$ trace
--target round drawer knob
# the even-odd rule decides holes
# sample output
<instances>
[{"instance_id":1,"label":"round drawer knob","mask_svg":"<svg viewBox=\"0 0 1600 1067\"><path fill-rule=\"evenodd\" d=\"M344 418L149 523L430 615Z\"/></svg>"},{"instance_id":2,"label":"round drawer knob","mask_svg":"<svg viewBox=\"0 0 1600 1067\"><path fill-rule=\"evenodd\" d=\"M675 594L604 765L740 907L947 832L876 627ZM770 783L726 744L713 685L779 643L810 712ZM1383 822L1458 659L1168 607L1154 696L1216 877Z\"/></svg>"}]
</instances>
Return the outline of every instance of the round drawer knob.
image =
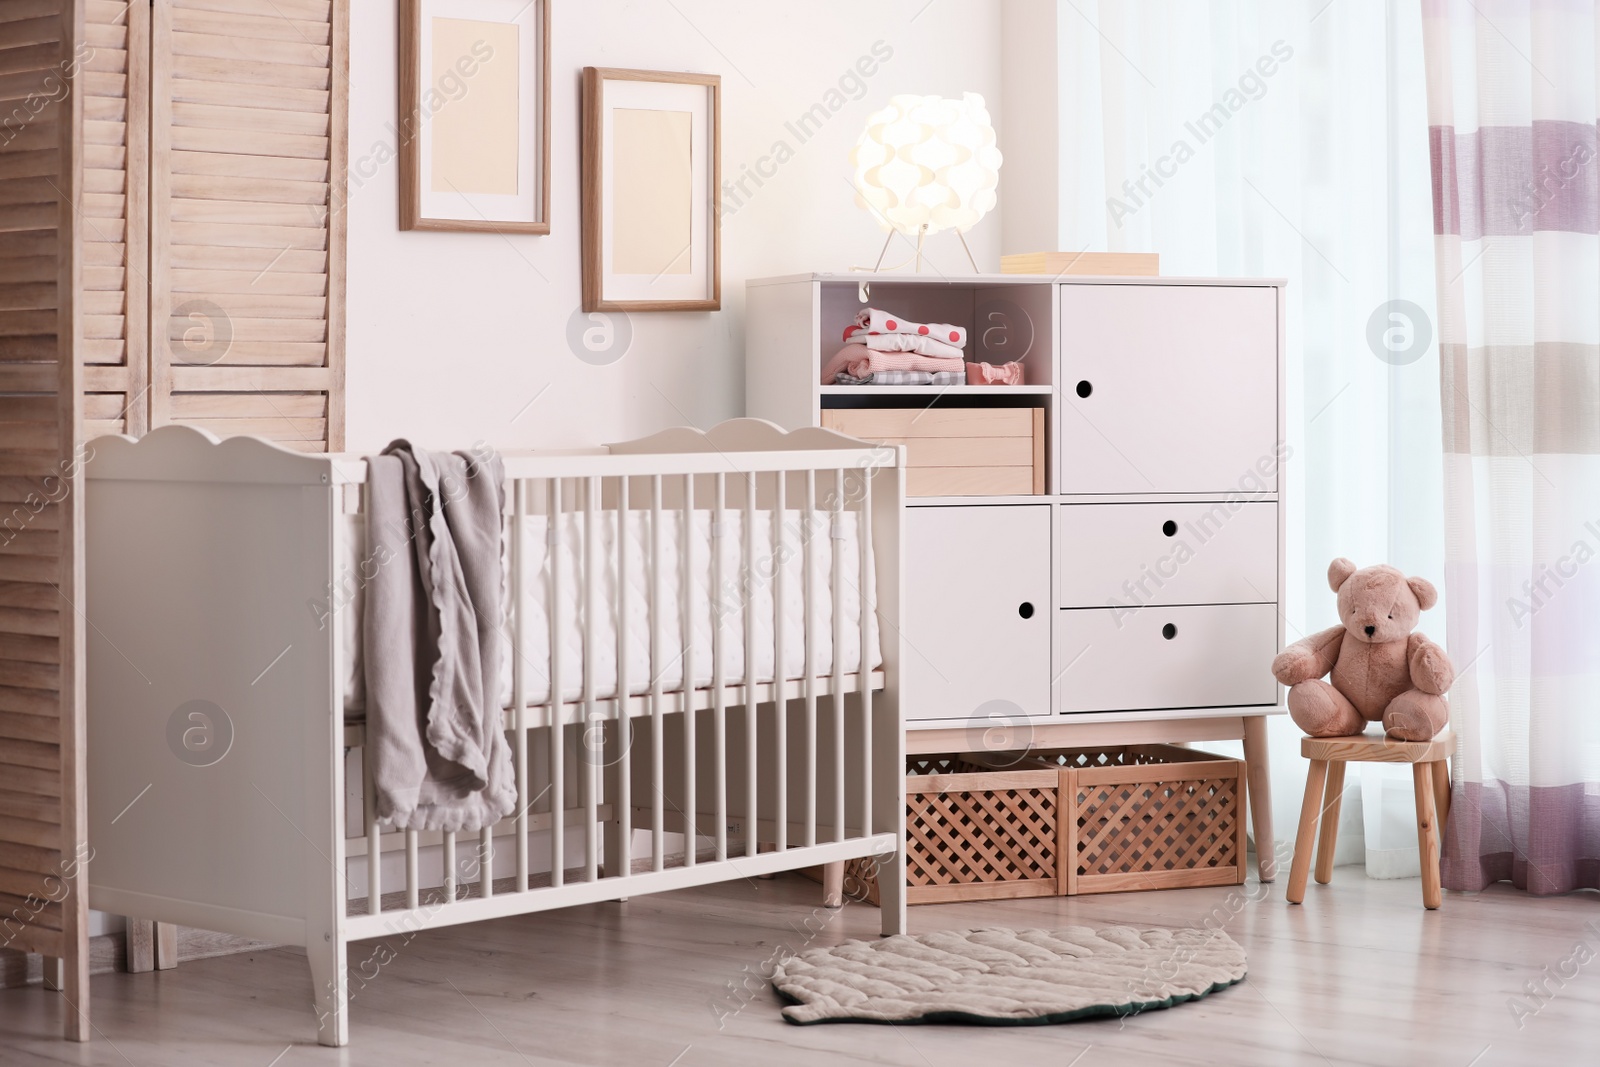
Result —
<instances>
[{"instance_id":1,"label":"round drawer knob","mask_svg":"<svg viewBox=\"0 0 1600 1067\"><path fill-rule=\"evenodd\" d=\"M1025 620L1029 619L1034 615L1035 611L1034 605L1030 602L1024 602L1019 605L1018 612L1019 616Z\"/></svg>"},{"instance_id":2,"label":"round drawer knob","mask_svg":"<svg viewBox=\"0 0 1600 1067\"><path fill-rule=\"evenodd\" d=\"M1088 398L1093 391L1093 386L1088 380L1080 380L1076 386L1076 393L1081 398Z\"/></svg>"},{"instance_id":3,"label":"round drawer knob","mask_svg":"<svg viewBox=\"0 0 1600 1067\"><path fill-rule=\"evenodd\" d=\"M1162 525L1162 530L1165 536L1170 537L1174 537L1178 531L1178 526L1174 520L1168 520Z\"/></svg>"},{"instance_id":4,"label":"round drawer knob","mask_svg":"<svg viewBox=\"0 0 1600 1067\"><path fill-rule=\"evenodd\" d=\"M1174 639L1177 633L1177 629L1175 625L1171 623L1167 623L1162 628L1162 635L1165 639L1170 640Z\"/></svg>"}]
</instances>

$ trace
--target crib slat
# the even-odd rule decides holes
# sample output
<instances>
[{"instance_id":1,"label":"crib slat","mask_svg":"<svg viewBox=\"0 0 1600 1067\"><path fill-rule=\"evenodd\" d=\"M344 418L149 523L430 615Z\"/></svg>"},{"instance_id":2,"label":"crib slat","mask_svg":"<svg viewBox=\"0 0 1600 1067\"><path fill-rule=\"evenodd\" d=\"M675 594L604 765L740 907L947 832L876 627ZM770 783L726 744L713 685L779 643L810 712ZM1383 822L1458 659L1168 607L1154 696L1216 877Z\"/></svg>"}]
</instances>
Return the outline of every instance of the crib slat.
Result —
<instances>
[{"instance_id":1,"label":"crib slat","mask_svg":"<svg viewBox=\"0 0 1600 1067\"><path fill-rule=\"evenodd\" d=\"M529 885L528 810L530 805L528 756L526 670L528 653L523 605L526 586L526 550L524 545L527 486L525 480L517 480L513 487L513 513L511 523L511 593L513 617L513 656L512 665L517 806L516 827L516 892L526 891Z\"/></svg>"},{"instance_id":2,"label":"crib slat","mask_svg":"<svg viewBox=\"0 0 1600 1067\"><path fill-rule=\"evenodd\" d=\"M805 476L805 494L802 579L806 759L805 772L804 844L810 846L816 845L817 779L817 681L814 580L814 541L816 534L816 473L807 469Z\"/></svg>"},{"instance_id":3,"label":"crib slat","mask_svg":"<svg viewBox=\"0 0 1600 1067\"><path fill-rule=\"evenodd\" d=\"M694 520L695 476L684 474L684 499L680 535L683 564L682 594L683 600L683 686L685 711L683 715L684 756L683 825L686 844L684 866L695 866L698 836L696 815L697 811L697 713L693 708L693 695L697 676L695 664L693 641L697 581L694 566L694 547L698 536ZM655 858L655 870L663 869L664 857L659 851ZM658 796L664 783L657 781Z\"/></svg>"},{"instance_id":4,"label":"crib slat","mask_svg":"<svg viewBox=\"0 0 1600 1067\"><path fill-rule=\"evenodd\" d=\"M871 685L871 624L875 622L875 594L871 567L872 519L872 484L874 469L867 468L858 471L862 484L858 510L857 539L859 558L860 615L859 619L860 657L858 666L859 700L862 718L859 745L862 763L861 812L860 834L867 837L872 833L873 787L873 697Z\"/></svg>"},{"instance_id":5,"label":"crib slat","mask_svg":"<svg viewBox=\"0 0 1600 1067\"><path fill-rule=\"evenodd\" d=\"M663 693L664 660L666 653L662 628L662 615L667 609L663 584L663 483L660 475L654 475L652 480L651 525L650 661L652 673L651 686L652 743L649 780L652 794L651 830L652 870L664 870L664 731L665 725ZM691 684L686 680L683 691L692 695Z\"/></svg>"},{"instance_id":6,"label":"crib slat","mask_svg":"<svg viewBox=\"0 0 1600 1067\"><path fill-rule=\"evenodd\" d=\"M480 894L485 899L493 896L493 863L495 851L493 836L493 823L481 828L478 849L479 878Z\"/></svg>"},{"instance_id":7,"label":"crib slat","mask_svg":"<svg viewBox=\"0 0 1600 1067\"><path fill-rule=\"evenodd\" d=\"M598 777L588 741L589 731L600 727L596 705L595 651L599 648L600 578L604 566L600 544L600 526L599 507L603 479L597 476L589 476L585 482L584 504L585 522L585 543L583 556L585 620L583 705L579 771L585 814L585 880L594 881L598 876L597 820L598 814L596 781Z\"/></svg>"},{"instance_id":8,"label":"crib slat","mask_svg":"<svg viewBox=\"0 0 1600 1067\"><path fill-rule=\"evenodd\" d=\"M846 837L845 798L845 702L843 690L843 667L844 621L841 609L843 588L842 516L846 484L845 472L842 468L834 470L834 492L830 517L832 636L831 659L834 765L833 769L835 841L843 841Z\"/></svg>"},{"instance_id":9,"label":"crib slat","mask_svg":"<svg viewBox=\"0 0 1600 1067\"><path fill-rule=\"evenodd\" d=\"M362 747L362 771L367 839L368 894L368 913L374 915L381 911L381 836L377 813L377 799L375 779L370 766L370 754L373 750L369 744Z\"/></svg>"},{"instance_id":10,"label":"crib slat","mask_svg":"<svg viewBox=\"0 0 1600 1067\"><path fill-rule=\"evenodd\" d=\"M714 477L714 505L711 542L712 560L712 684L713 690L715 823L714 827L715 857L719 862L727 860L727 792L725 660L722 635L725 603L722 542L725 534L725 505L726 475L719 472Z\"/></svg>"},{"instance_id":11,"label":"crib slat","mask_svg":"<svg viewBox=\"0 0 1600 1067\"><path fill-rule=\"evenodd\" d=\"M788 559L786 490L788 477L783 471L775 474L776 486L773 516L774 536L773 558L774 564L774 681L778 696L774 708L775 721L774 746L777 776L775 810L776 834L775 849L780 852L787 849L787 793L788 789L787 744L787 700L783 697L786 678L786 565Z\"/></svg>"},{"instance_id":12,"label":"crib slat","mask_svg":"<svg viewBox=\"0 0 1600 1067\"><path fill-rule=\"evenodd\" d=\"M410 910L419 907L419 836L416 830L407 830L404 835L405 847L406 883L406 905Z\"/></svg>"},{"instance_id":13,"label":"crib slat","mask_svg":"<svg viewBox=\"0 0 1600 1067\"><path fill-rule=\"evenodd\" d=\"M627 876L632 870L631 844L632 826L631 766L630 754L632 726L628 711L630 688L628 677L629 650L628 597L630 578L628 563L631 540L629 529L629 478L623 477L619 481L617 532L617 680L614 740L619 747L615 759L617 791L613 801L619 825L617 831L618 870L607 874ZM611 753L602 749L603 765L611 766ZM646 609L653 617L655 609L653 604L647 604Z\"/></svg>"},{"instance_id":14,"label":"crib slat","mask_svg":"<svg viewBox=\"0 0 1600 1067\"><path fill-rule=\"evenodd\" d=\"M444 831L443 838L444 892L447 901L452 902L458 900L457 889L457 872L456 835L455 831Z\"/></svg>"},{"instance_id":15,"label":"crib slat","mask_svg":"<svg viewBox=\"0 0 1600 1067\"><path fill-rule=\"evenodd\" d=\"M550 678L549 780L550 812L552 820L551 841L551 887L564 885L564 735L565 715L564 682L561 661L560 635L565 632L561 609L563 601L562 582L562 513L563 503L562 480L557 478L547 481L549 526L550 594L549 604Z\"/></svg>"},{"instance_id":16,"label":"crib slat","mask_svg":"<svg viewBox=\"0 0 1600 1067\"><path fill-rule=\"evenodd\" d=\"M758 723L757 685L759 678L756 667L756 636L754 594L757 577L755 569L755 522L758 479L756 472L746 473L741 587L741 602L744 625L745 711L745 747L746 783L743 822L746 832L746 855L753 857L758 853L757 755Z\"/></svg>"}]
</instances>

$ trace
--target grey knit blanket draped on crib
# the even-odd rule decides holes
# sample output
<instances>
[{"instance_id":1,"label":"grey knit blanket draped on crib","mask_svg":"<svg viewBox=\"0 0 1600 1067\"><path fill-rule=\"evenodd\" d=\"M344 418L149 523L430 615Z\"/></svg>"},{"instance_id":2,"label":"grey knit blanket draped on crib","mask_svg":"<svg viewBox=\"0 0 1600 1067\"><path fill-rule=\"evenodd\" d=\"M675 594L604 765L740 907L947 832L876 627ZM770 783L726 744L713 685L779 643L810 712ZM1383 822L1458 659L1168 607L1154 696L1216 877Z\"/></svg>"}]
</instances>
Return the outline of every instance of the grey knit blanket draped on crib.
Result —
<instances>
[{"instance_id":1,"label":"grey knit blanket draped on crib","mask_svg":"<svg viewBox=\"0 0 1600 1067\"><path fill-rule=\"evenodd\" d=\"M504 613L501 564L503 466L498 454L430 453L399 439L368 461L368 546L362 574L369 574L362 625L369 772L374 776L379 820L397 829L476 831L513 812L516 804L515 782L497 696Z\"/></svg>"}]
</instances>

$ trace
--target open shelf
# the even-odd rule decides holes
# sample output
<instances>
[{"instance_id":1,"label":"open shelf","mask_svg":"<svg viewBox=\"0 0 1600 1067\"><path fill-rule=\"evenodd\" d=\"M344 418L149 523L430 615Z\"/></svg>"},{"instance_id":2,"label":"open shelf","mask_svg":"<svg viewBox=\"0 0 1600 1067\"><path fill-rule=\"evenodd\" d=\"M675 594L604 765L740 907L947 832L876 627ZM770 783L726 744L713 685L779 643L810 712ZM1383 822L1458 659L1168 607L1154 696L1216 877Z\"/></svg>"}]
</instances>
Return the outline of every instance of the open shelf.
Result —
<instances>
[{"instance_id":1,"label":"open shelf","mask_svg":"<svg viewBox=\"0 0 1600 1067\"><path fill-rule=\"evenodd\" d=\"M964 385L944 386L923 385L919 386L829 385L819 387L824 396L880 397L887 396L924 396L931 399L940 396L980 396L998 399L1007 396L1049 396L1053 391L1053 386L1044 385L1001 386Z\"/></svg>"}]
</instances>

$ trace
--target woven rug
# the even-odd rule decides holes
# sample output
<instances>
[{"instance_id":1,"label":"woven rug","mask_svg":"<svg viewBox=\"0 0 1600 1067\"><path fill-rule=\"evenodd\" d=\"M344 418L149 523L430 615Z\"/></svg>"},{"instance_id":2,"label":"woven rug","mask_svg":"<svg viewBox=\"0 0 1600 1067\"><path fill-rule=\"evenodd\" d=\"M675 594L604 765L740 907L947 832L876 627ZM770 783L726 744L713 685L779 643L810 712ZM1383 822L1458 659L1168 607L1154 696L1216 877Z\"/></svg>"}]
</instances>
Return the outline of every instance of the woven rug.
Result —
<instances>
[{"instance_id":1,"label":"woven rug","mask_svg":"<svg viewBox=\"0 0 1600 1067\"><path fill-rule=\"evenodd\" d=\"M777 965L772 985L789 1004L782 1012L788 1022L968 1023L983 1025L1039 1025L1099 1016L1117 1016L1170 1007L1227 987L1246 977L1245 950L1221 931L1114 926L1104 928L1072 927L1056 930L977 929L894 937L803 951Z\"/></svg>"}]
</instances>

